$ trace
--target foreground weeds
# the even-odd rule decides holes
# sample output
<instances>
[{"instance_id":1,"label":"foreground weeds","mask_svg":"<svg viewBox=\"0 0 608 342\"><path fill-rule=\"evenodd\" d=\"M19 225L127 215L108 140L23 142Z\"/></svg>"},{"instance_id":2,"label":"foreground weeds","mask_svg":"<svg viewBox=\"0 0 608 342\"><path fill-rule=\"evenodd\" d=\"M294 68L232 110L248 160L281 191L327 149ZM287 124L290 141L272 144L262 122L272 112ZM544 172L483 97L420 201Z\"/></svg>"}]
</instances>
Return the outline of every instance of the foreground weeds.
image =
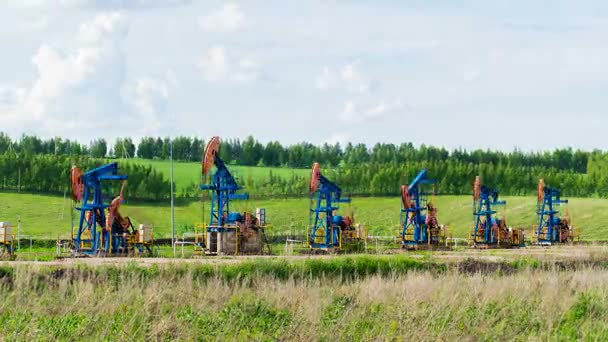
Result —
<instances>
[{"instance_id":1,"label":"foreground weeds","mask_svg":"<svg viewBox=\"0 0 608 342\"><path fill-rule=\"evenodd\" d=\"M608 340L608 270L596 265L564 268L560 266L553 267L527 260L514 264L476 265L471 261L449 266L400 257L358 257L354 258L310 259L290 263L282 260L255 261L218 266L200 264L141 267L134 264L118 267L73 267L55 268L27 265L0 268L0 336L6 341L58 340L68 341L83 340L222 340L318 340L322 341L383 340Z\"/></svg>"}]
</instances>

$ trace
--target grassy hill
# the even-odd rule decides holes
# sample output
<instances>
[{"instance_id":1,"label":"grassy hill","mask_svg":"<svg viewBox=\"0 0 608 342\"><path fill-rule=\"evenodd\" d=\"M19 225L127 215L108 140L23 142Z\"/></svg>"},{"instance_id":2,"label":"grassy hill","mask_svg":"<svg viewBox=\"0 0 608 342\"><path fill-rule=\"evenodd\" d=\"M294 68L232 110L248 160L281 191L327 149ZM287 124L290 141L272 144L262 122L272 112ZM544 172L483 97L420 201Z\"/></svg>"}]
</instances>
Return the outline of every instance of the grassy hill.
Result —
<instances>
[{"instance_id":1,"label":"grassy hill","mask_svg":"<svg viewBox=\"0 0 608 342\"><path fill-rule=\"evenodd\" d=\"M309 177L311 171L307 169L300 169L268 167L255 167L231 165L229 168L231 173L236 177L243 180L250 177L255 180L263 178L268 178L270 172L284 178L288 178L294 175ZM183 188L200 184L201 176L201 163L197 162L174 162L174 177L178 193ZM165 175L168 180L170 176L170 161L139 159L129 159L127 160L119 160L120 163L130 163L144 165L150 165Z\"/></svg>"},{"instance_id":2,"label":"grassy hill","mask_svg":"<svg viewBox=\"0 0 608 342\"><path fill-rule=\"evenodd\" d=\"M25 194L13 194L1 193L0 198L0 221L8 221L16 225L17 217L21 216L22 234L30 234L42 238L53 239L69 236L69 230L72 214L71 201L59 197ZM269 234L283 234L302 235L307 227L309 199L289 199L284 200L244 201L238 203L234 209L252 211L259 207L267 208L267 216L273 227ZM371 235L394 236L398 234L400 203L400 198L354 198L352 205L357 221L368 227ZM581 229L582 238L588 240L608 240L608 199L577 199L571 198L569 208L575 226ZM436 201L440 223L448 225L456 237L466 238L472 223L471 196L437 196ZM158 236L170 237L170 206L166 204L134 204L126 203L121 210L123 214L132 217L136 222L154 224ZM507 202L506 215L509 226L532 228L536 222L534 197L506 197ZM208 220L209 203L193 202L186 205L176 206L176 231L180 234L193 231L194 224Z\"/></svg>"}]
</instances>

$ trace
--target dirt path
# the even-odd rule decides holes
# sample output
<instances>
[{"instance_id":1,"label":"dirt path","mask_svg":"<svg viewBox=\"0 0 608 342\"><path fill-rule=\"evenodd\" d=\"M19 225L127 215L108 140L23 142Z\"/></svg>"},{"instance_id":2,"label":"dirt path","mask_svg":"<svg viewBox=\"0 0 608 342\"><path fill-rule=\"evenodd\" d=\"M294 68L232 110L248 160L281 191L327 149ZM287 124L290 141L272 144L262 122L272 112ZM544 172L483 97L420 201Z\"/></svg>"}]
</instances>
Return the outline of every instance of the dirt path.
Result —
<instances>
[{"instance_id":1,"label":"dirt path","mask_svg":"<svg viewBox=\"0 0 608 342\"><path fill-rule=\"evenodd\" d=\"M200 258L139 258L117 257L98 257L68 258L58 259L51 261L1 261L0 265L5 265L9 266L16 265L36 265L51 266L74 265L102 266L103 265L125 265L134 263L141 266L160 265L181 264L185 263L192 264L232 264L239 263L244 261L260 259L274 259L301 260L313 258L318 259L329 259L333 256L321 256L317 255L311 256L304 255L302 256L232 256L228 257L224 256L220 257L212 256Z\"/></svg>"},{"instance_id":2,"label":"dirt path","mask_svg":"<svg viewBox=\"0 0 608 342\"><path fill-rule=\"evenodd\" d=\"M423 259L428 257L432 260L448 262L458 262L468 260L472 260L488 262L506 262L526 258L550 261L597 260L608 260L608 246L556 246L552 247L533 247L505 250L472 250L448 251L429 251L421 253L401 251L396 253L402 255L408 255L413 258ZM209 264L216 265L237 263L250 260L263 259L299 260L314 259L331 259L335 256L321 255L300 255L298 256L228 256L218 257L214 256L199 258L134 258L118 257L96 258L68 258L49 261L1 261L0 265L10 266L15 265L34 265L47 266L80 265L96 266L111 265L125 265L134 263L141 266L181 264L185 263L192 264ZM387 259L392 256L386 255Z\"/></svg>"}]
</instances>

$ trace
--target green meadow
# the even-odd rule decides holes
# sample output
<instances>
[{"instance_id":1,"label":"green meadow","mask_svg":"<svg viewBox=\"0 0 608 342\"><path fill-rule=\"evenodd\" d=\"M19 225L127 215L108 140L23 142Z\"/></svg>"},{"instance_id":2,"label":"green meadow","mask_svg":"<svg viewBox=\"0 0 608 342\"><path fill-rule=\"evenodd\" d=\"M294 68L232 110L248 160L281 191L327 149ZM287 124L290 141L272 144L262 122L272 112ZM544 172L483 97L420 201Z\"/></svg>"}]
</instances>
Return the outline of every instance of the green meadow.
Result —
<instances>
[{"instance_id":1,"label":"green meadow","mask_svg":"<svg viewBox=\"0 0 608 342\"><path fill-rule=\"evenodd\" d=\"M306 169L281 168L265 167L252 167L246 166L230 165L229 168L232 174L240 180L246 180L250 178L256 180L268 178L271 172L275 175L285 178L291 178L293 175L306 177L310 177L310 170ZM179 193L181 189L195 187L199 185L201 180L201 163L195 162L174 162L173 168L174 172L174 178L176 186L176 192ZM170 176L171 164L169 161L161 160L132 159L126 160L122 159L119 163L130 163L144 165L150 165L158 171L164 174L168 180Z\"/></svg>"},{"instance_id":2,"label":"green meadow","mask_svg":"<svg viewBox=\"0 0 608 342\"><path fill-rule=\"evenodd\" d=\"M46 239L53 239L69 237L71 223L76 217L72 202L69 198L42 195L7 193L0 193L0 221L8 221L15 225L20 215L22 234L27 234ZM285 199L237 201L233 208L238 211L253 211L257 208L267 208L267 221L273 226L268 232L269 235L304 235L308 220L309 198ZM352 205L342 205L342 213L347 214L352 210L355 214L355 221L367 227L370 235L383 236L397 236L400 219L400 198L352 198ZM608 222L608 199L571 198L568 207L574 226L580 230L582 240L608 240L608 227L602 222ZM439 210L438 215L440 223L448 226L454 237L466 238L472 223L472 205L470 196L436 196L435 202ZM169 203L134 203L126 202L121 209L123 215L129 216L137 223L154 224L157 237L170 237L171 212ZM508 204L501 214L505 216L509 225L513 227L532 229L536 221L534 197L505 197ZM195 224L208 221L209 201L193 201L177 204L175 208L176 231L178 235L193 232Z\"/></svg>"}]
</instances>

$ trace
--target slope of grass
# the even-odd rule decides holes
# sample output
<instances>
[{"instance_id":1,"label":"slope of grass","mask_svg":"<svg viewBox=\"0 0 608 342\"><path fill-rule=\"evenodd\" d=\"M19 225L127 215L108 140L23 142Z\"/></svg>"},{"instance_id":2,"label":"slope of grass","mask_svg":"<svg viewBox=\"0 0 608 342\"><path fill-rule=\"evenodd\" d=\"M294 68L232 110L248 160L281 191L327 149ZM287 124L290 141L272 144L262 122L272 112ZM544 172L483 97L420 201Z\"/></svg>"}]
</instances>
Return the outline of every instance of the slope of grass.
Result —
<instances>
[{"instance_id":1,"label":"slope of grass","mask_svg":"<svg viewBox=\"0 0 608 342\"><path fill-rule=\"evenodd\" d=\"M245 180L251 177L255 180L268 178L271 172L275 175L281 176L283 178L289 178L295 175L308 177L310 174L310 170L306 169L279 168L273 167L252 167L231 165L230 170L233 175L241 180ZM201 176L201 163L195 162L174 162L174 178L178 192L182 188L200 184ZM139 159L132 159L126 160L122 159L120 163L131 163L143 165L150 165L165 175L168 180L170 176L170 161Z\"/></svg>"},{"instance_id":2,"label":"slope of grass","mask_svg":"<svg viewBox=\"0 0 608 342\"><path fill-rule=\"evenodd\" d=\"M0 193L0 221L10 221L15 227L20 214L22 225L22 233L35 235L40 238L54 239L68 236L72 216L71 201L58 197L26 194ZM268 235L278 234L295 236L304 234L308 221L309 199L278 199L272 200L235 202L234 210L252 212L257 208L267 208L267 220L273 225ZM399 228L400 198L354 198L351 207L355 214L356 221L365 225L371 235L396 236ZM569 210L575 226L581 230L581 238L588 240L608 240L608 199L575 199L571 198L569 206ZM440 223L448 225L455 237L466 238L472 223L472 211L470 196L438 196L435 200L439 210L438 214ZM137 223L154 224L158 236L168 237L170 233L171 215L169 204L134 204L126 203L121 210L124 215L128 215ZM534 197L506 197L508 204L505 213L510 226L532 229L536 222ZM209 202L192 202L185 205L179 205L175 207L176 229L178 234L193 232L194 224L208 220ZM347 213L350 209L346 204L342 213Z\"/></svg>"}]
</instances>

